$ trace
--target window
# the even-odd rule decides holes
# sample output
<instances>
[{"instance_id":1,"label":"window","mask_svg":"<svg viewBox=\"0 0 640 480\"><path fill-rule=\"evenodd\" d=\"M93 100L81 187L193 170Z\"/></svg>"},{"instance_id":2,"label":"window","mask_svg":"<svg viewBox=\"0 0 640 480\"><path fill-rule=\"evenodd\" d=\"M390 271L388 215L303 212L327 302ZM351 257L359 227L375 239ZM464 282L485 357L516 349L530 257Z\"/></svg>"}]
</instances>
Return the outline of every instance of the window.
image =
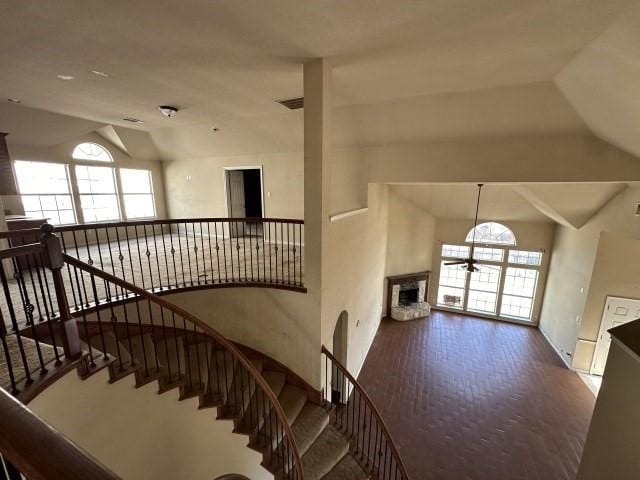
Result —
<instances>
[{"instance_id":1,"label":"window","mask_svg":"<svg viewBox=\"0 0 640 480\"><path fill-rule=\"evenodd\" d=\"M82 211L85 222L95 222L115 220L120 220L118 203L114 177L114 169L107 167L101 167L77 165L75 169Z\"/></svg>"},{"instance_id":2,"label":"window","mask_svg":"<svg viewBox=\"0 0 640 480\"><path fill-rule=\"evenodd\" d=\"M469 290L467 305L468 310L484 313L495 314L497 305L497 298L499 287L500 277L502 269L500 266L488 265L482 265L479 270L470 275Z\"/></svg>"},{"instance_id":3,"label":"window","mask_svg":"<svg viewBox=\"0 0 640 480\"><path fill-rule=\"evenodd\" d=\"M461 309L463 306L463 302L465 294L466 276L466 271L457 266L446 266L446 260L441 263L437 303L448 307Z\"/></svg>"},{"instance_id":4,"label":"window","mask_svg":"<svg viewBox=\"0 0 640 480\"><path fill-rule=\"evenodd\" d=\"M151 176L151 172L146 170L124 169L120 169L120 177L124 202L125 214L128 219L153 217L155 215Z\"/></svg>"},{"instance_id":5,"label":"window","mask_svg":"<svg viewBox=\"0 0 640 480\"><path fill-rule=\"evenodd\" d=\"M516 250L511 250L509 253L509 263L518 264L522 264L526 265L537 266L541 265L542 256L541 252L526 251Z\"/></svg>"},{"instance_id":6,"label":"window","mask_svg":"<svg viewBox=\"0 0 640 480\"><path fill-rule=\"evenodd\" d=\"M466 242L472 242L475 234L475 239L476 243L486 244L509 245L515 245L516 241L515 236L512 231L502 224L494 222L487 222L478 225L467 234Z\"/></svg>"},{"instance_id":7,"label":"window","mask_svg":"<svg viewBox=\"0 0 640 480\"><path fill-rule=\"evenodd\" d=\"M438 283L437 304L443 308L467 311L500 318L528 321L532 321L535 307L536 291L543 259L543 251L520 250L515 248L516 239L512 231L505 226L494 222L479 224L476 231L476 241L488 243L492 246L484 245L475 247L473 254L478 270L472 273L467 272L467 264L445 265L455 259L468 258L472 249L467 245L443 244L441 251L442 258ZM465 237L468 242L472 237L474 229Z\"/></svg>"},{"instance_id":8,"label":"window","mask_svg":"<svg viewBox=\"0 0 640 480\"><path fill-rule=\"evenodd\" d=\"M58 225L76 223L68 176L67 166L62 164L24 161L15 161L15 169L18 186L26 216L47 218L50 223Z\"/></svg>"},{"instance_id":9,"label":"window","mask_svg":"<svg viewBox=\"0 0 640 480\"><path fill-rule=\"evenodd\" d=\"M113 159L109 152L103 147L97 144L88 142L79 144L75 147L72 153L72 158L76 160L82 160L106 162L112 162Z\"/></svg>"},{"instance_id":10,"label":"window","mask_svg":"<svg viewBox=\"0 0 640 480\"><path fill-rule=\"evenodd\" d=\"M531 319L533 304L538 277L538 271L533 269L508 267L506 272L501 309L501 314L510 317L527 320Z\"/></svg>"}]
</instances>

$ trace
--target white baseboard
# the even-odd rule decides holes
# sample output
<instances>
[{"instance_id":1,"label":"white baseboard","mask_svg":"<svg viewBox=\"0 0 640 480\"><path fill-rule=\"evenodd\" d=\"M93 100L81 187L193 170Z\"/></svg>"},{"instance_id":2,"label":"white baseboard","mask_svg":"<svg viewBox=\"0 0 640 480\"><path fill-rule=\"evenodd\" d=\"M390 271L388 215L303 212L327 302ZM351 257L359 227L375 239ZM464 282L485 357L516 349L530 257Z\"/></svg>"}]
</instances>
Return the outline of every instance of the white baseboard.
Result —
<instances>
[{"instance_id":1,"label":"white baseboard","mask_svg":"<svg viewBox=\"0 0 640 480\"><path fill-rule=\"evenodd\" d=\"M549 344L558 356L568 369L576 371L572 366L567 360L563 354L554 344L549 338L545 332L540 328L538 328L538 329Z\"/></svg>"}]
</instances>

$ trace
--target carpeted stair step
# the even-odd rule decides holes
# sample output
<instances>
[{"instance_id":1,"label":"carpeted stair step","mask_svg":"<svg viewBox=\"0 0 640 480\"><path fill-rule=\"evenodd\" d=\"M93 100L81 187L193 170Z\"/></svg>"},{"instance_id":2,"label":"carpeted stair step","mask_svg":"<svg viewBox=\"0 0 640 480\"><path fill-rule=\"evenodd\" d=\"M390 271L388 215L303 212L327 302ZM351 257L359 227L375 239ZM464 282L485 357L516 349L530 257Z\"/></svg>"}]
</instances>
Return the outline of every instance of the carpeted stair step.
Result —
<instances>
[{"instance_id":1,"label":"carpeted stair step","mask_svg":"<svg viewBox=\"0 0 640 480\"><path fill-rule=\"evenodd\" d=\"M241 418L242 414L246 409L252 397L256 387L255 380L242 364L237 363L234 372L230 391L225 405L219 410L218 419L230 419L237 420ZM257 370L261 372L263 368L261 360L252 361L252 362Z\"/></svg>"},{"instance_id":2,"label":"carpeted stair step","mask_svg":"<svg viewBox=\"0 0 640 480\"><path fill-rule=\"evenodd\" d=\"M348 452L342 459L322 480L369 480L372 476L363 470L353 456Z\"/></svg>"},{"instance_id":3,"label":"carpeted stair step","mask_svg":"<svg viewBox=\"0 0 640 480\"><path fill-rule=\"evenodd\" d=\"M143 334L142 336L138 335L131 336L131 346L127 340L126 345L130 350L130 352L137 366L136 373L136 387L140 387L158 378L159 369L158 362L156 358L155 347L152 338L150 334Z\"/></svg>"},{"instance_id":4,"label":"carpeted stair step","mask_svg":"<svg viewBox=\"0 0 640 480\"><path fill-rule=\"evenodd\" d=\"M301 456L304 455L326 427L329 425L329 415L325 409L311 402L307 402L291 427Z\"/></svg>"},{"instance_id":5,"label":"carpeted stair step","mask_svg":"<svg viewBox=\"0 0 640 480\"><path fill-rule=\"evenodd\" d=\"M302 457L302 462L305 479L310 480L320 480L332 470L342 459L348 453L349 445L347 439L341 432L331 425L328 425L322 432Z\"/></svg>"},{"instance_id":6,"label":"carpeted stair step","mask_svg":"<svg viewBox=\"0 0 640 480\"><path fill-rule=\"evenodd\" d=\"M227 391L231 386L233 379L233 374L236 365L236 361L230 353L222 350L214 350L210 354L209 366L207 370L208 376L206 390L203 396L201 397L200 408L205 408L221 406L225 404L227 400Z\"/></svg>"},{"instance_id":7,"label":"carpeted stair step","mask_svg":"<svg viewBox=\"0 0 640 480\"><path fill-rule=\"evenodd\" d=\"M185 360L184 347L181 339L176 337L169 337L157 336L153 339L160 366L159 371L159 393L163 393L174 388L179 387L184 383Z\"/></svg>"},{"instance_id":8,"label":"carpeted stair step","mask_svg":"<svg viewBox=\"0 0 640 480\"><path fill-rule=\"evenodd\" d=\"M185 382L180 391L180 400L204 394L206 389L208 373L208 362L209 348L206 342L200 342L196 343L192 342L184 348L185 352Z\"/></svg>"},{"instance_id":9,"label":"carpeted stair step","mask_svg":"<svg viewBox=\"0 0 640 480\"><path fill-rule=\"evenodd\" d=\"M256 388L252 397L248 404L243 418L236 422L235 431L238 433L250 434L258 430L263 424L265 420L265 416L271 411L271 405L266 395L260 389ZM278 396L284 387L285 383L285 376L282 372L268 371L263 371L262 376L273 392Z\"/></svg>"}]
</instances>

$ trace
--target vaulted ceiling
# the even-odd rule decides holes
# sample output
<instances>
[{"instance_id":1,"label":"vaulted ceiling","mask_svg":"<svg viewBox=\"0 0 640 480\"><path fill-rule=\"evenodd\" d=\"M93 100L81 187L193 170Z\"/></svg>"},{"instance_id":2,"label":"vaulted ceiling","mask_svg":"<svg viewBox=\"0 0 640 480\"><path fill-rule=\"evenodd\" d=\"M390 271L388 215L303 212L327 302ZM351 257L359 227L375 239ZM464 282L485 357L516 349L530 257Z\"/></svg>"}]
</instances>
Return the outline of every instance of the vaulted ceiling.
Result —
<instances>
[{"instance_id":1,"label":"vaulted ceiling","mask_svg":"<svg viewBox=\"0 0 640 480\"><path fill-rule=\"evenodd\" d=\"M572 134L596 136L636 156L640 156L640 6L632 0L513 1L509 0L322 0L193 0L186 3L166 0L123 2L60 0L53 9L50 1L4 2L0 16L3 41L0 45L0 131L10 131L9 145L51 146L94 130L134 157L169 159L301 150L303 146L303 111L288 111L275 101L302 95L302 64L311 58L326 57L333 68L334 113L333 138L335 146L374 145ZM560 221L577 227L624 183L574 185L563 189L556 185L490 186L486 206L497 217ZM474 187L406 186L392 188L418 205L455 217L467 216L466 201L473 193ZM175 118L165 118L156 110L159 104L173 104L181 109ZM132 126L124 117L140 118L145 123ZM503 209L505 202L521 206L512 212ZM3 101L9 98L21 99L21 106ZM447 200L454 190L461 204Z\"/></svg>"}]
</instances>

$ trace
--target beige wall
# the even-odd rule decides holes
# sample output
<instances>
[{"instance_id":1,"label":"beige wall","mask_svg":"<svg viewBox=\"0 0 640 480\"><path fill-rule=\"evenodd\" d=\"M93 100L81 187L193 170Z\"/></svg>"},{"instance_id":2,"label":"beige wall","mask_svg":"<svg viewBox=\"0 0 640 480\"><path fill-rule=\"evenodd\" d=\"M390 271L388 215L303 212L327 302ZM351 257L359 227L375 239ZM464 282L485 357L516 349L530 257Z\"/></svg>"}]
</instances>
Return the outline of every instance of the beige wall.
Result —
<instances>
[{"instance_id":1,"label":"beige wall","mask_svg":"<svg viewBox=\"0 0 640 480\"><path fill-rule=\"evenodd\" d=\"M640 471L640 437L640 410L637 406L640 402L640 384L637 380L640 376L640 359L614 339L609 353L601 387L595 407L576 480L636 480Z\"/></svg>"},{"instance_id":2,"label":"beige wall","mask_svg":"<svg viewBox=\"0 0 640 480\"><path fill-rule=\"evenodd\" d=\"M107 371L103 370L85 381L78 379L76 372L71 372L48 388L31 402L29 407L55 428L59 430L119 476L125 479L147 480L174 479L208 480L227 473L240 473L254 480L266 480L274 477L260 466L261 455L247 447L247 436L232 433L233 422L215 419L215 410L198 410L196 398L179 401L177 389L158 396L156 382L135 389L133 375L109 385Z\"/></svg>"},{"instance_id":3,"label":"beige wall","mask_svg":"<svg viewBox=\"0 0 640 480\"><path fill-rule=\"evenodd\" d=\"M611 200L580 229L558 226L554 243L546 293L541 316L540 328L565 359L568 352L573 359L572 366L581 370L588 370L591 364L604 303L601 304L603 289L609 288L601 284L608 275L606 268L599 285L591 292L592 277L597 274L594 270L601 232L610 232L629 239L640 239L640 223L635 215L636 204L640 201L640 187L628 187ZM589 311L584 311L590 296ZM598 265L598 270L602 269L602 265Z\"/></svg>"},{"instance_id":4,"label":"beige wall","mask_svg":"<svg viewBox=\"0 0 640 480\"><path fill-rule=\"evenodd\" d=\"M541 267L533 314L533 319L537 322L540 316L540 311L542 307L542 299L547 286L546 281L550 258L553 258L552 249L555 227L555 223L519 222L502 221L502 223L511 229L515 234L518 248L529 250L543 250L543 262ZM464 243L466 236L473 226L473 220L449 220L437 219L433 255L433 265L434 273L433 280L430 290L430 300L432 304L436 305L437 288L441 259L441 249L443 243Z\"/></svg>"},{"instance_id":5,"label":"beige wall","mask_svg":"<svg viewBox=\"0 0 640 480\"><path fill-rule=\"evenodd\" d=\"M114 161L113 165L124 168L133 168L150 170L152 174L153 187L156 205L156 214L158 218L166 218L166 204L163 173L163 169L160 161L140 158L135 158L130 156L98 134L92 133L77 138L72 141L63 143L53 147L34 147L15 145L9 145L11 159L72 164L72 152L77 144L85 141L97 143L106 147L112 155ZM18 213L23 213L19 198L13 197L6 204L5 208L10 208Z\"/></svg>"},{"instance_id":6,"label":"beige wall","mask_svg":"<svg viewBox=\"0 0 640 480\"><path fill-rule=\"evenodd\" d=\"M206 217L227 217L225 198L224 167L261 166L263 176L264 216L286 218L303 218L304 179L303 158L302 152L281 153L225 157L213 157L175 160L163 163L168 203L168 213L171 218Z\"/></svg>"}]
</instances>

